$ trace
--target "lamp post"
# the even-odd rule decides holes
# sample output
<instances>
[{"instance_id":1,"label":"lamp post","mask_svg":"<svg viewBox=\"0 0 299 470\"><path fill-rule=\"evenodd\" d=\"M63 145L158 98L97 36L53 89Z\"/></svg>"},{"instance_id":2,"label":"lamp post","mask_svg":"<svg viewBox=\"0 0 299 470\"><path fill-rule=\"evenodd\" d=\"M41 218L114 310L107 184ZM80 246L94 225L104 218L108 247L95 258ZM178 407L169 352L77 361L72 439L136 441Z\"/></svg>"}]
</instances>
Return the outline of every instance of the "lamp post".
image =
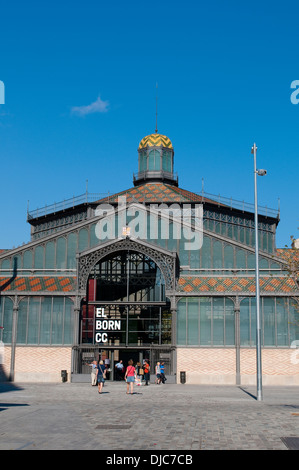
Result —
<instances>
[{"instance_id":1,"label":"lamp post","mask_svg":"<svg viewBox=\"0 0 299 470\"><path fill-rule=\"evenodd\" d=\"M261 348L261 329L260 306L260 297L259 274L259 257L258 234L258 214L257 191L257 175L262 176L266 175L267 171L265 170L257 170L256 165L256 154L257 148L255 142L251 152L254 156L254 190L255 212L255 269L256 291L256 350L257 372L257 400L262 402L262 371Z\"/></svg>"}]
</instances>

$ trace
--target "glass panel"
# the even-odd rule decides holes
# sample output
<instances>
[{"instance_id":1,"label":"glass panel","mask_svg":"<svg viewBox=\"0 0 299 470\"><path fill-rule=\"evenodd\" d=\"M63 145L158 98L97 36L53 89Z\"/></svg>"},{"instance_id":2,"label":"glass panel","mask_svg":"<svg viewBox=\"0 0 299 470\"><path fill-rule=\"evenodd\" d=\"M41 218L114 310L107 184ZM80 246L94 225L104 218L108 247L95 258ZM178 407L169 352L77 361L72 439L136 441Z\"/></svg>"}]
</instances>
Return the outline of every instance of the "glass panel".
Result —
<instances>
[{"instance_id":1,"label":"glass panel","mask_svg":"<svg viewBox=\"0 0 299 470\"><path fill-rule=\"evenodd\" d=\"M65 305L64 326L64 344L69 345L69 344L73 344L73 303L70 299L66 298L65 301Z\"/></svg>"},{"instance_id":2,"label":"glass panel","mask_svg":"<svg viewBox=\"0 0 299 470\"><path fill-rule=\"evenodd\" d=\"M277 270L277 274L279 274L281 270L281 265L280 265L277 263L271 263L270 267L271 269L271 273L274 274L275 274L274 270Z\"/></svg>"},{"instance_id":3,"label":"glass panel","mask_svg":"<svg viewBox=\"0 0 299 470\"><path fill-rule=\"evenodd\" d=\"M187 312L188 324L188 339L187 344L190 345L199 345L199 337L198 333L199 329L199 299L194 299L190 298L187 303L188 313Z\"/></svg>"},{"instance_id":4,"label":"glass panel","mask_svg":"<svg viewBox=\"0 0 299 470\"><path fill-rule=\"evenodd\" d=\"M223 345L224 343L224 298L214 298L213 301L213 345Z\"/></svg>"},{"instance_id":5,"label":"glass panel","mask_svg":"<svg viewBox=\"0 0 299 470\"><path fill-rule=\"evenodd\" d=\"M245 251L240 249L236 249L236 268L242 269L246 269L246 253Z\"/></svg>"},{"instance_id":6,"label":"glass panel","mask_svg":"<svg viewBox=\"0 0 299 470\"><path fill-rule=\"evenodd\" d=\"M41 308L41 317L40 338L40 343L43 344L50 344L51 340L51 322L52 302L52 298L44 298L42 299Z\"/></svg>"},{"instance_id":7,"label":"glass panel","mask_svg":"<svg viewBox=\"0 0 299 470\"><path fill-rule=\"evenodd\" d=\"M177 344L180 345L186 345L186 300L181 300L178 302L177 317Z\"/></svg>"},{"instance_id":8,"label":"glass panel","mask_svg":"<svg viewBox=\"0 0 299 470\"><path fill-rule=\"evenodd\" d=\"M276 298L276 310L277 332L277 345L280 346L288 346L289 344L288 333L288 303L287 299L281 298ZM292 325L290 325L291 327L292 329Z\"/></svg>"},{"instance_id":9,"label":"glass panel","mask_svg":"<svg viewBox=\"0 0 299 470\"><path fill-rule=\"evenodd\" d=\"M155 151L153 150L149 152L148 160L149 164L148 167L149 165L149 170L151 171L155 170Z\"/></svg>"},{"instance_id":10,"label":"glass panel","mask_svg":"<svg viewBox=\"0 0 299 470\"><path fill-rule=\"evenodd\" d=\"M96 224L92 224L90 228L90 247L93 247L100 243L100 242L97 236L96 235L95 230L96 228Z\"/></svg>"},{"instance_id":11,"label":"glass panel","mask_svg":"<svg viewBox=\"0 0 299 470\"><path fill-rule=\"evenodd\" d=\"M245 241L246 245L250 246L251 244L251 230L249 228L245 228Z\"/></svg>"},{"instance_id":12,"label":"glass panel","mask_svg":"<svg viewBox=\"0 0 299 470\"><path fill-rule=\"evenodd\" d=\"M249 299L243 299L240 305L240 344L244 346L250 346L250 338L251 340L250 333L250 310Z\"/></svg>"},{"instance_id":13,"label":"glass panel","mask_svg":"<svg viewBox=\"0 0 299 470\"><path fill-rule=\"evenodd\" d=\"M27 344L38 344L39 322L40 303L40 299L39 297L37 298L30 298L29 301L28 323L28 331Z\"/></svg>"},{"instance_id":14,"label":"glass panel","mask_svg":"<svg viewBox=\"0 0 299 470\"><path fill-rule=\"evenodd\" d=\"M17 343L21 344L25 344L26 343L27 331L27 319L28 303L28 299L24 299L23 301L22 299L19 305L18 317L17 326Z\"/></svg>"},{"instance_id":15,"label":"glass panel","mask_svg":"<svg viewBox=\"0 0 299 470\"><path fill-rule=\"evenodd\" d=\"M220 269L222 269L223 265L222 252L222 243L218 241L213 241L213 268Z\"/></svg>"},{"instance_id":16,"label":"glass panel","mask_svg":"<svg viewBox=\"0 0 299 470\"><path fill-rule=\"evenodd\" d=\"M235 322L234 305L233 301L229 299L225 299L225 344L226 346L235 345Z\"/></svg>"},{"instance_id":17,"label":"glass panel","mask_svg":"<svg viewBox=\"0 0 299 470\"><path fill-rule=\"evenodd\" d=\"M263 232L262 243L262 249L265 251L269 250L268 249L268 234L267 232Z\"/></svg>"},{"instance_id":18,"label":"glass panel","mask_svg":"<svg viewBox=\"0 0 299 470\"><path fill-rule=\"evenodd\" d=\"M273 246L274 236L270 233L268 233L268 250L271 254L273 251Z\"/></svg>"},{"instance_id":19,"label":"glass panel","mask_svg":"<svg viewBox=\"0 0 299 470\"><path fill-rule=\"evenodd\" d=\"M77 235L76 233L72 233L68 235L67 248L67 268L72 269L76 268L76 262L77 242Z\"/></svg>"},{"instance_id":20,"label":"glass panel","mask_svg":"<svg viewBox=\"0 0 299 470\"><path fill-rule=\"evenodd\" d=\"M263 269L269 270L269 261L265 258L263 258L259 257L259 269L261 270L265 270Z\"/></svg>"},{"instance_id":21,"label":"glass panel","mask_svg":"<svg viewBox=\"0 0 299 470\"><path fill-rule=\"evenodd\" d=\"M32 269L32 251L30 250L26 250L23 257L23 267L26 269Z\"/></svg>"},{"instance_id":22,"label":"glass panel","mask_svg":"<svg viewBox=\"0 0 299 470\"><path fill-rule=\"evenodd\" d=\"M145 171L146 171L147 167L146 162L147 164L146 159L146 152L143 152L143 151L139 153L139 170L140 172Z\"/></svg>"},{"instance_id":23,"label":"glass panel","mask_svg":"<svg viewBox=\"0 0 299 470\"><path fill-rule=\"evenodd\" d=\"M48 242L46 245L45 264L45 268L50 269L54 269L55 253L55 251L54 242Z\"/></svg>"},{"instance_id":24,"label":"glass panel","mask_svg":"<svg viewBox=\"0 0 299 470\"><path fill-rule=\"evenodd\" d=\"M201 298L200 301L200 345L211 345L211 299L209 298Z\"/></svg>"},{"instance_id":25,"label":"glass panel","mask_svg":"<svg viewBox=\"0 0 299 470\"><path fill-rule=\"evenodd\" d=\"M197 250L190 250L190 268L197 269L201 268L200 267L200 250L196 249Z\"/></svg>"},{"instance_id":26,"label":"glass panel","mask_svg":"<svg viewBox=\"0 0 299 470\"><path fill-rule=\"evenodd\" d=\"M5 343L11 343L12 333L12 329L13 307L13 303L11 299L3 297L2 299L3 305L4 303L3 310L3 320L1 324L2 325L4 329L1 330L2 334L2 341Z\"/></svg>"},{"instance_id":27,"label":"glass panel","mask_svg":"<svg viewBox=\"0 0 299 470\"><path fill-rule=\"evenodd\" d=\"M37 269L43 269L44 267L44 248L41 246L39 246L35 248L34 261L34 268Z\"/></svg>"},{"instance_id":28,"label":"glass panel","mask_svg":"<svg viewBox=\"0 0 299 470\"><path fill-rule=\"evenodd\" d=\"M167 241L167 249L170 251L177 251L177 238L175 238L175 233L172 231L175 230L175 229L173 225L173 222L170 222L169 225L169 238Z\"/></svg>"},{"instance_id":29,"label":"glass panel","mask_svg":"<svg viewBox=\"0 0 299 470\"><path fill-rule=\"evenodd\" d=\"M57 240L56 251L56 268L59 269L65 269L66 267L66 242L65 238L60 238Z\"/></svg>"},{"instance_id":30,"label":"glass panel","mask_svg":"<svg viewBox=\"0 0 299 470\"><path fill-rule=\"evenodd\" d=\"M224 248L224 267L227 269L233 269L234 267L234 250L232 246L228 245L227 244Z\"/></svg>"},{"instance_id":31,"label":"glass panel","mask_svg":"<svg viewBox=\"0 0 299 470\"><path fill-rule=\"evenodd\" d=\"M203 243L201 251L201 267L206 269L211 268L211 239L208 237L203 236Z\"/></svg>"},{"instance_id":32,"label":"glass panel","mask_svg":"<svg viewBox=\"0 0 299 470\"><path fill-rule=\"evenodd\" d=\"M179 249L180 265L183 266L189 266L189 251L185 249L185 244L187 241L187 240L183 238L183 234L182 232L182 236L179 242Z\"/></svg>"},{"instance_id":33,"label":"glass panel","mask_svg":"<svg viewBox=\"0 0 299 470\"><path fill-rule=\"evenodd\" d=\"M253 254L248 254L247 259L247 265L248 269L252 269L251 270L255 269L255 255Z\"/></svg>"},{"instance_id":34,"label":"glass panel","mask_svg":"<svg viewBox=\"0 0 299 470\"><path fill-rule=\"evenodd\" d=\"M81 252L87 249L88 249L88 233L87 229L82 229L79 231L79 235L78 248L79 252Z\"/></svg>"},{"instance_id":35,"label":"glass panel","mask_svg":"<svg viewBox=\"0 0 299 470\"><path fill-rule=\"evenodd\" d=\"M273 298L263 298L263 319L264 341L264 345L267 346L274 346L276 345L275 336L275 303Z\"/></svg>"},{"instance_id":36,"label":"glass panel","mask_svg":"<svg viewBox=\"0 0 299 470\"><path fill-rule=\"evenodd\" d=\"M54 344L62 344L63 332L63 317L64 303L64 299L59 297L57 298L53 298L53 307L52 328L52 334L51 343Z\"/></svg>"},{"instance_id":37,"label":"glass panel","mask_svg":"<svg viewBox=\"0 0 299 470\"><path fill-rule=\"evenodd\" d=\"M299 326L298 319L299 305L297 301L297 303L291 299L289 301L289 315L290 335L290 344L294 341L298 341L299 339Z\"/></svg>"},{"instance_id":38,"label":"glass panel","mask_svg":"<svg viewBox=\"0 0 299 470\"><path fill-rule=\"evenodd\" d=\"M239 229L239 233L240 241L241 243L245 243L245 231L244 227L240 227Z\"/></svg>"},{"instance_id":39,"label":"glass panel","mask_svg":"<svg viewBox=\"0 0 299 470\"><path fill-rule=\"evenodd\" d=\"M10 266L10 259L5 259L7 260L3 260L1 264L1 275L7 276L11 275ZM5 271L6 270L8 271Z\"/></svg>"},{"instance_id":40,"label":"glass panel","mask_svg":"<svg viewBox=\"0 0 299 470\"><path fill-rule=\"evenodd\" d=\"M163 153L163 161L162 168L164 171L171 172L172 170L171 166L171 162L172 158L171 151L167 150L164 150Z\"/></svg>"}]
</instances>

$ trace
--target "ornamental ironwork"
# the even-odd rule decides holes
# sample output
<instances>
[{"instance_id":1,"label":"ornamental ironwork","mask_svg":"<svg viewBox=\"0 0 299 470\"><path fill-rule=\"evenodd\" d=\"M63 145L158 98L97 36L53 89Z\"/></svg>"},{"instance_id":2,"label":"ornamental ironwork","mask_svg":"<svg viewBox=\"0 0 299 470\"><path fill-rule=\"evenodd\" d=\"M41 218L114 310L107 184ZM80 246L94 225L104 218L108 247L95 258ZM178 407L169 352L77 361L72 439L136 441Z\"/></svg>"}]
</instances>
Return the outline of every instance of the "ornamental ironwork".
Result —
<instances>
[{"instance_id":1,"label":"ornamental ironwork","mask_svg":"<svg viewBox=\"0 0 299 470\"><path fill-rule=\"evenodd\" d=\"M169 293L175 291L176 285L176 255L171 253L154 248L150 245L146 243L133 240L127 238L125 239L102 246L92 252L83 254L79 257L78 264L78 292L85 294L88 278L93 267L103 258L118 251L134 251L143 254L151 259L159 268L164 278L166 291Z\"/></svg>"}]
</instances>

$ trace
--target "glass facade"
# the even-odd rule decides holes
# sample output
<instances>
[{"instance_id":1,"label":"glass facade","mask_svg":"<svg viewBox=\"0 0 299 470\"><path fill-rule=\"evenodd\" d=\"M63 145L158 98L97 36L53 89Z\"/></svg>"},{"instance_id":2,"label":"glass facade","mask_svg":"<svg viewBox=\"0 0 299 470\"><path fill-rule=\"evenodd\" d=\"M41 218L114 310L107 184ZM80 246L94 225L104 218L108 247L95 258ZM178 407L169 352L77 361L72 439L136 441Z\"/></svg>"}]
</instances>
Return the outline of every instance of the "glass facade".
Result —
<instances>
[{"instance_id":1,"label":"glass facade","mask_svg":"<svg viewBox=\"0 0 299 470\"><path fill-rule=\"evenodd\" d=\"M190 269L194 270L199 269L214 272L218 270L228 272L238 269L244 271L255 271L255 256L253 252L221 240L216 239L212 236L204 235L202 246L197 242L192 243L194 238L192 231L186 235L187 231L185 227L181 227L178 223L172 221L172 217L176 210L173 204L169 219L151 213L127 215L126 220L134 232L141 240L145 240L171 251L177 251L180 259L180 264L186 271ZM34 269L36 273L45 274L46 270L76 270L76 254L119 236L119 219L116 213L112 223L106 221L106 226L101 227L99 240L96 223L87 227L37 246L9 259L2 260L0 266L3 274L9 275L12 271L14 259L18 270L22 270L23 274L30 274L30 270ZM281 265L269 258L260 256L260 269L262 274L281 272ZM176 204L178 212L181 207ZM112 228L111 234L107 230ZM225 235L229 236L226 231Z\"/></svg>"},{"instance_id":2,"label":"glass facade","mask_svg":"<svg viewBox=\"0 0 299 470\"><path fill-rule=\"evenodd\" d=\"M61 297L47 297L37 296L23 298L19 303L17 326L17 344L36 345L69 345L73 344L73 303L69 298ZM1 299L0 319L4 329L0 330L2 341L7 344L11 343L13 311L13 304L11 299L5 297Z\"/></svg>"},{"instance_id":3,"label":"glass facade","mask_svg":"<svg viewBox=\"0 0 299 470\"><path fill-rule=\"evenodd\" d=\"M222 297L217 298L205 297L190 297L185 299L181 299L178 303L177 314L177 346L233 346L235 342L234 306L232 300Z\"/></svg>"},{"instance_id":4,"label":"glass facade","mask_svg":"<svg viewBox=\"0 0 299 470\"><path fill-rule=\"evenodd\" d=\"M229 347L235 345L235 322L234 305L232 300L222 297L189 297L178 302L177 319L177 345L182 346L225 346ZM262 347L290 347L293 341L299 340L299 313L295 303L292 299L280 297L261 297ZM255 298L247 298L242 300L240 308L240 345L244 347L256 347L256 303Z\"/></svg>"},{"instance_id":5,"label":"glass facade","mask_svg":"<svg viewBox=\"0 0 299 470\"><path fill-rule=\"evenodd\" d=\"M262 330L261 341L263 347L271 346L272 347L290 347L292 342L299 339L299 313L298 308L292 299L281 297L261 297L261 326ZM242 346L255 346L256 342L256 302L255 298L248 298L241 301L240 316L240 340Z\"/></svg>"}]
</instances>

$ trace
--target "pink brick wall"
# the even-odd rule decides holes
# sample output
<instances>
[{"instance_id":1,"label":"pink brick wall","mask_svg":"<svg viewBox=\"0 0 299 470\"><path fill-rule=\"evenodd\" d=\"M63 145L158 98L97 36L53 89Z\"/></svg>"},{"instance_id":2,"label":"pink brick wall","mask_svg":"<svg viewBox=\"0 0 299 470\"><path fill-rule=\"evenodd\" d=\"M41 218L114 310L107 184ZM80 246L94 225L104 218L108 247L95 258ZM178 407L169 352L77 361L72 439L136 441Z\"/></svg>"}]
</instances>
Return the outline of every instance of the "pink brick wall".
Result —
<instances>
[{"instance_id":1,"label":"pink brick wall","mask_svg":"<svg viewBox=\"0 0 299 470\"><path fill-rule=\"evenodd\" d=\"M72 349L69 347L27 347L17 346L16 350L15 365L15 382L61 382L61 370L67 370L69 380L71 369L71 355ZM4 370L8 376L10 369L10 347L5 347Z\"/></svg>"},{"instance_id":2,"label":"pink brick wall","mask_svg":"<svg viewBox=\"0 0 299 470\"><path fill-rule=\"evenodd\" d=\"M180 371L186 371L187 383L226 384L236 384L236 353L235 349L231 349L177 348L177 376L179 382L179 377ZM262 363L263 385L299 385L299 356L294 349L262 349ZM255 349L241 349L240 356L240 362L241 384L254 385L256 382L256 353Z\"/></svg>"}]
</instances>

